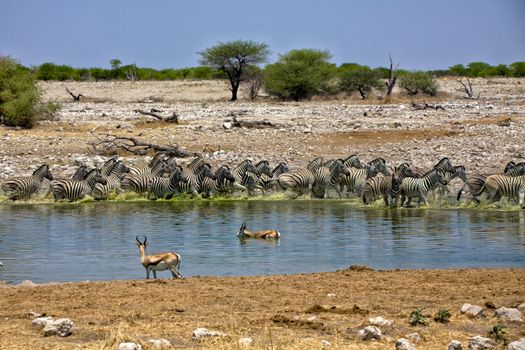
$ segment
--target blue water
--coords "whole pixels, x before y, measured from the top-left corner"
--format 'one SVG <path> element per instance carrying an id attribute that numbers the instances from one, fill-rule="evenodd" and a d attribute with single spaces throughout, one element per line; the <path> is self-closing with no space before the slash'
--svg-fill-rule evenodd
<path id="1" fill-rule="evenodd" d="M 148 253 L 175 251 L 182 256 L 181 272 L 184 276 L 205 275 L 256 275 L 330 271 L 355 265 L 366 265 L 376 269 L 409 268 L 492 267 L 525 267 L 525 211 L 506 212 L 469 210 L 359 209 L 340 201 L 241 201 L 203 202 L 173 202 L 93 203 L 50 205 L 0 205 L 0 259 L 5 264 L 0 269 L 0 280 L 15 283 L 25 280 L 36 282 L 131 279 L 145 278 L 145 271 L 139 261 L 139 253 L 135 240 L 135 235 L 148 235 Z M 247 240 L 244 245 L 234 236 L 243 220 L 247 220 L 249 229 L 277 229 L 283 234 L 279 241 Z M 157 274 L 162 278 L 172 277 L 168 271 Z"/>

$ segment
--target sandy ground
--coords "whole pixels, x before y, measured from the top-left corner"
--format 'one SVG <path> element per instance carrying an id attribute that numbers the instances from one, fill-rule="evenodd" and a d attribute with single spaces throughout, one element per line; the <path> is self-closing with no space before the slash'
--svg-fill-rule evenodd
<path id="1" fill-rule="evenodd" d="M 254 349 L 320 349 L 322 340 L 329 341 L 335 349 L 394 349 L 395 341 L 417 331 L 421 338 L 417 345 L 417 349 L 444 349 L 452 338 L 461 341 L 465 349 L 469 338 L 476 335 L 487 336 L 488 330 L 496 324 L 505 322 L 493 318 L 493 311 L 485 307 L 487 319 L 471 319 L 459 313 L 462 303 L 515 307 L 525 301 L 525 269 L 489 269 L 372 271 L 353 268 L 335 272 L 285 276 L 247 277 L 195 277 L 179 280 L 167 279 L 0 287 L 0 349 L 116 349 L 118 342 L 127 341 L 141 343 L 145 349 L 153 349 L 147 340 L 165 338 L 176 348 L 200 348 L 237 349 L 240 337 L 251 337 L 255 342 Z M 55 318 L 68 317 L 74 321 L 73 334 L 68 338 L 43 337 L 39 329 L 31 325 L 30 311 L 44 313 Z M 368 324 L 368 318 L 381 316 L 394 322 L 393 326 L 380 326 L 384 337 L 381 341 L 367 342 L 358 340 L 356 332 Z M 192 331 L 199 326 L 227 333 L 226 338 L 192 341 Z M 429 326 L 409 326 L 408 319 L 410 312 L 419 307 L 425 307 L 430 320 Z M 525 336 L 523 324 L 508 324 L 505 330 L 510 341 Z M 439 309 L 447 309 L 453 314 L 448 324 L 437 323 L 431 319 Z"/>

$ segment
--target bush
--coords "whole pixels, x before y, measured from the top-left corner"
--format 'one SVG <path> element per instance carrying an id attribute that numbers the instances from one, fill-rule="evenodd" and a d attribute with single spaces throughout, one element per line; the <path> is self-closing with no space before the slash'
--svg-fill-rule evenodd
<path id="1" fill-rule="evenodd" d="M 507 340 L 506 333 L 504 330 L 507 326 L 503 324 L 497 324 L 490 329 L 488 333 L 497 343 L 500 343 L 502 340 L 505 344 Z"/>
<path id="2" fill-rule="evenodd" d="M 404 72 L 400 77 L 400 86 L 407 91 L 408 95 L 415 95 L 419 93 L 427 94 L 434 97 L 437 93 L 437 86 L 432 76 L 428 73 L 420 71 L 416 71 L 414 72 Z"/>
<path id="3" fill-rule="evenodd" d="M 438 311 L 434 317 L 434 321 L 445 324 L 446 322 L 447 324 L 450 320 L 451 315 L 450 311 L 445 309 L 442 309 Z"/>
<path id="4" fill-rule="evenodd" d="M 32 127 L 37 120 L 44 119 L 48 119 L 60 107 L 55 104 L 43 104 L 41 100 L 41 93 L 38 87 L 35 76 L 32 72 L 24 68 L 14 60 L 8 57 L 0 57 L 0 122 L 9 126 L 17 126 L 27 128 Z"/>
<path id="5" fill-rule="evenodd" d="M 423 325 L 428 326 L 429 322 L 427 316 L 423 315 L 423 311 L 426 309 L 424 307 L 420 307 L 410 313 L 409 320 L 410 325 L 415 326 L 419 324 Z"/>
<path id="6" fill-rule="evenodd" d="M 277 63 L 267 65 L 264 72 L 265 78 L 265 90 L 272 95 L 286 99 L 299 100 L 310 98 L 314 95 L 327 93 L 330 88 L 329 83 L 336 71 L 336 66 L 328 62 L 331 56 L 328 51 L 322 51 L 311 49 L 302 49 L 300 50 L 293 50 L 281 56 Z"/>
<path id="7" fill-rule="evenodd" d="M 339 86 L 340 90 L 351 94 L 358 91 L 363 99 L 367 98 L 372 89 L 384 90 L 384 85 L 380 78 L 379 72 L 375 70 L 371 70 L 368 66 L 362 66 L 354 64 L 349 65 L 341 65 L 339 74 L 340 78 Z"/>

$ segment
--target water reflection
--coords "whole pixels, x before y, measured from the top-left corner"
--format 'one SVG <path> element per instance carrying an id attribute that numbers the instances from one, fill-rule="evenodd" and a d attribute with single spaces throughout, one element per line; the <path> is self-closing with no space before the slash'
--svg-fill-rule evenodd
<path id="1" fill-rule="evenodd" d="M 232 275 L 290 273 L 333 270 L 355 264 L 368 265 L 375 268 L 432 268 L 500 266 L 525 266 L 525 215 L 524 211 L 506 212 L 457 210 L 375 209 L 357 209 L 340 202 L 313 201 L 163 202 L 143 202 L 130 203 L 94 203 L 51 205 L 22 205 L 0 206 L 0 259 L 6 265 L 0 269 L 0 280 L 15 282 L 28 279 L 38 282 L 143 278 L 144 272 L 139 262 L 139 255 L 134 236 L 148 235 L 150 253 L 168 250 L 175 250 L 182 255 L 181 272 L 185 275 Z M 274 228 L 283 233 L 280 240 L 247 240 L 243 245 L 235 235 L 244 219 L 252 230 Z"/>

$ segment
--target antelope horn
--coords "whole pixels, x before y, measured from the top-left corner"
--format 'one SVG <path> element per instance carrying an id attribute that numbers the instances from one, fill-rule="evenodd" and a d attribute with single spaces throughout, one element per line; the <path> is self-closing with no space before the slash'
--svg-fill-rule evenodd
<path id="1" fill-rule="evenodd" d="M 145 245 L 147 241 L 147 236 L 144 235 L 144 240 L 143 244 Z"/>
<path id="2" fill-rule="evenodd" d="M 139 239 L 137 234 L 136 238 L 136 240 L 139 244 L 143 244 Z"/>

